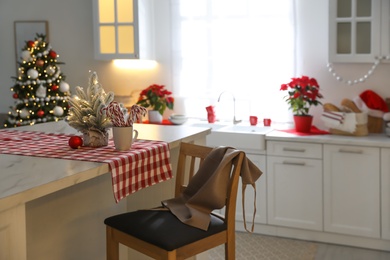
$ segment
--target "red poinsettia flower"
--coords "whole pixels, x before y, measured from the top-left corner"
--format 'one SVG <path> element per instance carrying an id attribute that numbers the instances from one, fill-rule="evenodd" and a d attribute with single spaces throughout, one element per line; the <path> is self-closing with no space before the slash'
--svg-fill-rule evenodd
<path id="1" fill-rule="evenodd" d="M 315 105 L 313 106 L 321 105 L 321 102 L 317 99 L 323 98 L 319 91 L 320 87 L 316 79 L 315 78 L 311 78 L 307 76 L 303 76 L 299 78 L 292 78 L 290 82 L 286 84 L 282 84 L 280 88 L 281 91 L 288 91 L 288 95 L 285 98 L 286 102 L 290 105 L 290 109 L 293 111 L 294 115 L 308 115 L 309 110 L 310 106 Z"/>
<path id="2" fill-rule="evenodd" d="M 174 103 L 174 98 L 170 96 L 173 93 L 165 89 L 165 85 L 160 85 L 154 84 L 141 91 L 138 99 L 137 104 L 142 106 L 146 108 L 151 107 L 152 110 L 157 110 L 162 116 L 166 108 L 171 109 L 173 109 Z"/>

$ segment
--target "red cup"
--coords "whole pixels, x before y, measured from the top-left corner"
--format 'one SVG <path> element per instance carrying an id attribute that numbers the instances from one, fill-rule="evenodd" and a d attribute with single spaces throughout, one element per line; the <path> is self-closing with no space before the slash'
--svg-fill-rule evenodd
<path id="1" fill-rule="evenodd" d="M 271 119 L 267 118 L 264 118 L 263 121 L 264 126 L 271 126 Z"/>
<path id="2" fill-rule="evenodd" d="M 258 120 L 257 116 L 251 116 L 249 117 L 250 123 L 250 125 L 254 126 L 257 125 Z"/>

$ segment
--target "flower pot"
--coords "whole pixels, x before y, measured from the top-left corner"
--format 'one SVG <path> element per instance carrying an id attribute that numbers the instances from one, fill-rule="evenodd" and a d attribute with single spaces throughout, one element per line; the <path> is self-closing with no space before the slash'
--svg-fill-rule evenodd
<path id="1" fill-rule="evenodd" d="M 83 133 L 83 142 L 84 146 L 93 147 L 98 147 L 107 146 L 108 144 L 108 132 L 106 131 L 94 130 L 92 129 L 87 132 Z"/>
<path id="2" fill-rule="evenodd" d="M 149 109 L 148 114 L 149 123 L 155 123 L 159 124 L 162 123 L 163 116 L 162 118 L 162 115 L 158 112 L 160 111 L 154 110 L 150 110 Z"/>
<path id="3" fill-rule="evenodd" d="M 311 128 L 312 124 L 313 116 L 309 115 L 294 115 L 293 118 L 294 118 L 295 128 L 297 132 L 308 133 L 310 133 Z"/>

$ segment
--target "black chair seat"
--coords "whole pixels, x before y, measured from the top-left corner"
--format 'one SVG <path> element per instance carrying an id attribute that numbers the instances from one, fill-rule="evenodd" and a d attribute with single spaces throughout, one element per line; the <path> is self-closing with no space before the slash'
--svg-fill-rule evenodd
<path id="1" fill-rule="evenodd" d="M 140 210 L 110 217 L 104 220 L 105 224 L 139 239 L 169 251 L 176 249 L 209 236 L 220 232 L 226 230 L 226 224 L 218 217 L 211 215 L 211 222 L 208 230 L 206 231 L 184 224 L 169 211 L 153 210 Z"/>

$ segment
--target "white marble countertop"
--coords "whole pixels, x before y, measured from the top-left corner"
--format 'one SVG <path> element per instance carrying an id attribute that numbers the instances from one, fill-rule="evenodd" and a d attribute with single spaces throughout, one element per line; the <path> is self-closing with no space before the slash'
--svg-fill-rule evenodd
<path id="1" fill-rule="evenodd" d="M 56 159 L 14 155 L 0 154 L 0 211 L 18 203 L 23 203 L 56 191 L 76 184 L 106 173 L 109 171 L 108 164 L 82 161 Z M 181 141 L 187 142 L 192 141 L 205 136 L 210 133 L 210 129 L 206 128 L 183 126 L 166 126 L 147 124 L 135 124 L 134 128 L 138 130 L 140 139 L 165 141 L 169 143 L 171 149 L 177 147 Z M 60 133 L 73 134 L 78 132 L 69 126 L 66 122 L 60 121 L 33 125 L 24 127 L 14 128 L 18 130 L 39 131 L 55 133 Z"/>
<path id="2" fill-rule="evenodd" d="M 390 137 L 389 137 L 383 133 L 379 134 L 370 134 L 366 136 L 347 136 L 330 134 L 326 135 L 308 135 L 304 136 L 292 134 L 276 130 L 274 130 L 266 135 L 266 141 L 286 141 L 305 142 L 325 144 L 353 145 L 373 147 L 386 148 L 390 147 Z"/>

